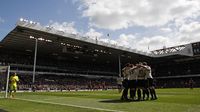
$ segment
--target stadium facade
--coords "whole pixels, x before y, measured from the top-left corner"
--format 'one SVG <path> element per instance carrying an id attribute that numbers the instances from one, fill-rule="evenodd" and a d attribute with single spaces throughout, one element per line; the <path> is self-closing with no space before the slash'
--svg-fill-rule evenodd
<path id="1" fill-rule="evenodd" d="M 152 68 L 152 73 L 156 80 L 159 87 L 185 87 L 188 80 L 192 77 L 195 82 L 195 86 L 200 87 L 200 42 L 193 43 L 167 48 L 156 50 L 149 53 L 138 51 L 135 49 L 125 48 L 125 47 L 107 43 L 99 41 L 99 40 L 81 36 L 76 34 L 71 34 L 61 31 L 60 31 L 48 26 L 44 27 L 37 23 L 27 20 L 21 19 L 17 23 L 16 27 L 6 35 L 6 36 L 0 43 L 0 65 L 11 65 L 11 72 L 16 72 L 20 74 L 24 77 L 31 76 L 35 70 L 36 78 L 36 82 L 38 77 L 43 76 L 55 75 L 64 76 L 79 76 L 95 78 L 111 78 L 115 79 L 117 77 L 121 74 L 121 69 L 126 63 L 130 63 L 147 62 Z M 36 68 L 34 69 L 34 63 Z"/>

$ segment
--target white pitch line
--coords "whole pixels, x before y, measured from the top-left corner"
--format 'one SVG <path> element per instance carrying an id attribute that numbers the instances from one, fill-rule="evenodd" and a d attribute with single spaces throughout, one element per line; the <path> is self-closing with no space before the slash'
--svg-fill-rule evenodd
<path id="1" fill-rule="evenodd" d="M 104 111 L 113 112 L 124 112 L 126 111 L 115 110 L 107 109 L 92 107 L 90 107 L 78 105 L 69 104 L 59 103 L 50 102 L 44 101 L 34 100 L 28 99 L 14 98 L 12 99 L 15 99 L 20 100 L 33 102 L 40 103 L 53 104 L 55 105 L 68 106 L 82 108 L 91 109 Z"/>
<path id="2" fill-rule="evenodd" d="M 59 97 L 55 98 L 47 98 L 42 100 L 46 100 L 44 101 L 52 100 L 63 99 L 63 97 Z"/>

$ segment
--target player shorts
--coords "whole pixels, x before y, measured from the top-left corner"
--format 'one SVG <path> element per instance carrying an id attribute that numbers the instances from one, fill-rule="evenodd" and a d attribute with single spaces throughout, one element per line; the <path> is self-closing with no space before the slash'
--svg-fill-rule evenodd
<path id="1" fill-rule="evenodd" d="M 135 80 L 131 80 L 129 81 L 130 83 L 129 84 L 130 88 L 136 88 L 137 86 L 137 81 Z"/>
<path id="2" fill-rule="evenodd" d="M 151 78 L 146 79 L 148 80 L 148 87 L 152 87 L 153 85 L 153 79 Z"/>
<path id="3" fill-rule="evenodd" d="M 17 85 L 10 85 L 10 90 L 15 91 L 17 90 Z"/>
<path id="4" fill-rule="evenodd" d="M 145 86 L 145 80 L 137 80 L 137 87 L 142 88 L 146 87 Z"/>
<path id="5" fill-rule="evenodd" d="M 148 80 L 144 80 L 144 88 L 148 88 Z"/>
<path id="6" fill-rule="evenodd" d="M 129 88 L 129 80 L 125 79 L 126 80 L 123 80 L 122 84 L 124 88 Z"/>

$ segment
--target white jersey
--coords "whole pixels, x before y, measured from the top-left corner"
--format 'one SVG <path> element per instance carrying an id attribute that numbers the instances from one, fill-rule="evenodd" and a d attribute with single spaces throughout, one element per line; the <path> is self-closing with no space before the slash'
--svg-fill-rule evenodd
<path id="1" fill-rule="evenodd" d="M 139 71 L 136 67 L 134 67 L 130 69 L 130 75 L 129 80 L 137 80 L 138 75 Z"/>
<path id="2" fill-rule="evenodd" d="M 145 68 L 141 67 L 139 68 L 138 69 L 138 75 L 137 79 L 140 80 L 144 80 L 146 75 L 146 74 L 145 70 L 146 72 Z"/>
<path id="3" fill-rule="evenodd" d="M 153 79 L 151 71 L 151 67 L 149 66 L 145 66 L 146 70 L 146 78 L 145 76 L 146 79 L 149 78 Z"/>
<path id="4" fill-rule="evenodd" d="M 124 79 L 128 79 L 129 81 L 130 73 L 130 67 L 125 67 L 125 69 L 124 67 L 122 71 L 124 72 L 122 72 Z"/>

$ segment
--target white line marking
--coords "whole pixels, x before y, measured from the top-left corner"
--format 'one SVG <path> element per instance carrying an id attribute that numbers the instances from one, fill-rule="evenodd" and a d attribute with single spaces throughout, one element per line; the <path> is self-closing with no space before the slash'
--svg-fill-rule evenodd
<path id="1" fill-rule="evenodd" d="M 63 97 L 58 97 L 56 98 L 50 98 L 42 99 L 46 101 L 48 100 L 52 100 L 63 99 Z"/>
<path id="2" fill-rule="evenodd" d="M 92 107 L 90 107 L 78 105 L 69 104 L 57 103 L 44 101 L 34 100 L 28 99 L 14 98 L 12 99 L 15 99 L 20 100 L 33 102 L 40 103 L 52 104 L 57 105 L 68 106 L 82 108 L 90 109 L 99 110 L 113 112 L 123 112 L 125 111 L 115 110 L 107 109 Z"/>

